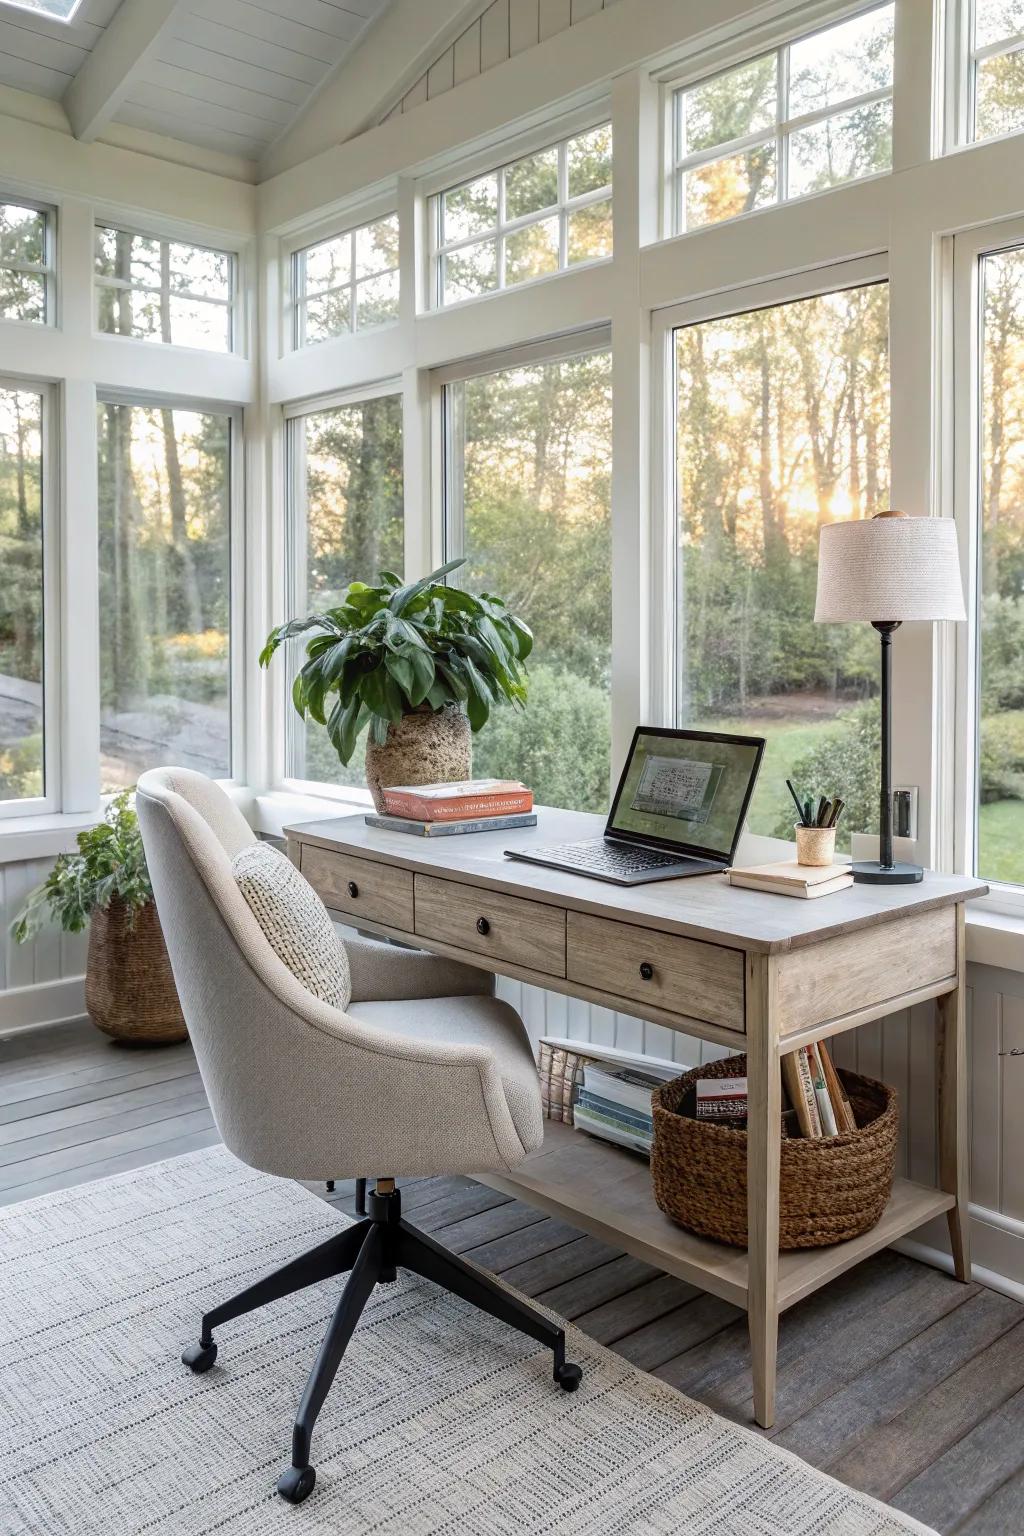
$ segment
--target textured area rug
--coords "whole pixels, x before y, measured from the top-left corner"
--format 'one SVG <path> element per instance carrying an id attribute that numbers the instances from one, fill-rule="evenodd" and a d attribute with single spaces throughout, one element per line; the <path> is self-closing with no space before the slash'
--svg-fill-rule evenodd
<path id="1" fill-rule="evenodd" d="M 201 1312 L 337 1229 L 344 1217 L 300 1187 L 247 1170 L 220 1147 L 12 1207 L 0 1214 L 0 1529 L 4 1536 L 277 1536 L 350 1536 L 388 1532 L 429 1536 L 532 1536 L 536 1533 L 685 1533 L 689 1536 L 883 1536 L 924 1529 L 695 1404 L 570 1328 L 570 1356 L 585 1369 L 581 1390 L 567 1397 L 552 1384 L 549 1353 L 423 1281 L 407 1277 L 376 1291 L 351 1344 L 315 1432 L 316 1493 L 297 1510 L 277 1498 L 273 1484 L 289 1458 L 291 1419 L 337 1295 L 337 1283 L 321 1285 L 220 1329 L 218 1363 L 208 1375 L 194 1378 L 178 1361 L 181 1347 L 197 1337 Z"/>

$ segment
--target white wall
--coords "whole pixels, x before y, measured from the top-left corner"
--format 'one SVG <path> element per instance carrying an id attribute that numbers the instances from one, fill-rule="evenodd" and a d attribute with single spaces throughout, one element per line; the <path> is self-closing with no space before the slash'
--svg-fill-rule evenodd
<path id="1" fill-rule="evenodd" d="M 81 1015 L 84 1010 L 84 977 L 87 935 L 67 935 L 48 924 L 32 942 L 16 945 L 10 928 L 29 893 L 45 879 L 53 863 L 51 858 L 41 858 L 0 864 L 0 1031 L 13 1030 Z"/>

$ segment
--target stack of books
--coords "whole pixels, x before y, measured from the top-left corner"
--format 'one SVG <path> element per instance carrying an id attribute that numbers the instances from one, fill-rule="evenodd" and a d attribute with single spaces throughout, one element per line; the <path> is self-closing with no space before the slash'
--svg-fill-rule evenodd
<path id="1" fill-rule="evenodd" d="M 365 818 L 367 825 L 416 836 L 435 836 L 508 829 L 536 825 L 532 791 L 519 781 L 482 779 L 459 782 L 383 788 L 386 814 L 368 814 Z"/>
<path id="2" fill-rule="evenodd" d="M 729 872 L 730 883 L 734 885 L 807 899 L 821 897 L 846 888 L 854 883 L 851 864 L 837 863 L 821 867 L 800 865 L 794 860 L 742 868 L 734 867 Z"/>
<path id="3" fill-rule="evenodd" d="M 617 1065 L 610 1062 L 587 1062 L 584 1067 L 583 1082 L 573 1113 L 574 1124 L 577 1128 L 610 1142 L 650 1156 L 653 1137 L 651 1097 L 653 1091 L 677 1075 L 680 1069 L 675 1066 L 663 1068 L 652 1063 L 641 1068 L 633 1065 Z"/>
<path id="4" fill-rule="evenodd" d="M 825 1043 L 821 1041 L 784 1054 L 782 1058 L 783 1081 L 802 1136 L 816 1138 L 840 1135 L 858 1129 L 848 1096 L 836 1071 Z"/>

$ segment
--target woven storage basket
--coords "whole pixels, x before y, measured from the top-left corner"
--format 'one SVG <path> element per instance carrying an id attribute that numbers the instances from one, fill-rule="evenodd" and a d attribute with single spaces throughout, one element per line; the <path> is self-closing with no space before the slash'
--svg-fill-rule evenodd
<path id="1" fill-rule="evenodd" d="M 781 1140 L 779 1246 L 783 1250 L 829 1246 L 869 1231 L 880 1219 L 892 1190 L 899 1121 L 898 1098 L 893 1088 L 844 1070 L 841 1075 L 859 1127 L 855 1132 L 819 1139 L 793 1137 Z M 700 1235 L 739 1247 L 747 1246 L 747 1133 L 703 1122 L 674 1112 L 698 1078 L 745 1076 L 747 1059 L 740 1054 L 695 1069 L 656 1090 L 653 1096 L 654 1140 L 652 1154 L 652 1178 L 658 1207 L 682 1226 Z"/>
<path id="2" fill-rule="evenodd" d="M 115 896 L 106 909 L 97 908 L 91 915 L 86 982 L 86 1008 L 93 1023 L 102 1031 L 120 1041 L 160 1044 L 185 1040 L 187 1033 L 156 908 L 152 901 L 136 912 L 133 926 L 126 903 Z"/>

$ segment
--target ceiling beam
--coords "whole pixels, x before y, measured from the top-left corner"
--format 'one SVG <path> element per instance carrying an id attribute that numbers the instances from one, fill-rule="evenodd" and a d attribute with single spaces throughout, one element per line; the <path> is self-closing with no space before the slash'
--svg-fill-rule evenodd
<path id="1" fill-rule="evenodd" d="M 349 140 L 375 124 L 380 113 L 397 100 L 486 8 L 490 0 L 391 0 L 382 13 L 319 88 L 307 108 L 269 148 L 262 164 L 263 175 L 272 175 L 289 168 L 330 147 Z"/>
<path id="2" fill-rule="evenodd" d="M 65 92 L 62 100 L 74 137 L 85 142 L 94 139 L 113 119 L 143 67 L 152 56 L 169 29 L 176 13 L 183 8 L 184 0 L 123 0 L 117 11 Z"/>

